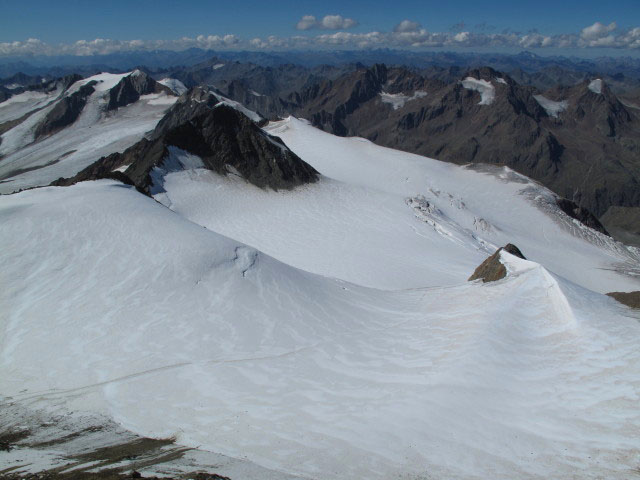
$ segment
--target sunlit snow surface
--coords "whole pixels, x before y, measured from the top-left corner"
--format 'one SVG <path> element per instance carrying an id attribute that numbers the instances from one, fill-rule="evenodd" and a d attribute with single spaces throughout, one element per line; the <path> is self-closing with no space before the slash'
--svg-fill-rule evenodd
<path id="1" fill-rule="evenodd" d="M 262 191 L 231 175 L 222 178 L 201 168 L 198 159 L 174 148 L 161 176 L 164 206 L 119 183 L 104 180 L 67 187 L 37 189 L 0 198 L 0 260 L 2 267 L 1 311 L 0 392 L 25 403 L 65 402 L 70 410 L 90 409 L 110 415 L 135 432 L 155 436 L 177 435 L 179 441 L 308 478 L 350 479 L 429 478 L 441 479 L 630 478 L 639 465 L 640 322 L 637 314 L 593 290 L 638 289 L 638 280 L 614 272 L 614 265 L 637 266 L 637 253 L 572 222 L 552 208 L 547 190 L 508 170 L 475 171 L 384 148 L 360 139 L 334 137 L 292 118 L 267 128 L 324 175 L 318 183 L 290 191 Z M 530 261 L 501 254 L 510 276 L 491 285 L 465 281 L 479 262 L 506 240 L 518 244 Z M 250 243 L 256 250 L 219 234 Z"/>
<path id="2" fill-rule="evenodd" d="M 11 97 L 0 104 L 0 115 L 1 123 L 18 119 L 24 115 L 34 110 L 45 106 L 54 100 L 62 91 L 56 91 L 48 93 L 33 91 L 28 91 Z"/>

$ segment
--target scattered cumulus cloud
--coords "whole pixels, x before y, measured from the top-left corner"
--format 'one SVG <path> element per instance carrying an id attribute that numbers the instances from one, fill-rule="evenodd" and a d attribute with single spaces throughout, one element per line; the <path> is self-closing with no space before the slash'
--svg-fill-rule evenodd
<path id="1" fill-rule="evenodd" d="M 215 49 L 233 48 L 241 44 L 240 38 L 233 34 L 221 35 L 199 35 L 193 38 L 189 37 L 184 37 L 174 40 L 115 40 L 109 39 L 79 40 L 70 44 L 64 44 L 52 45 L 33 38 L 23 42 L 18 41 L 4 43 L 0 43 L 0 56 L 37 55 L 70 55 L 85 56 L 110 54 L 120 52 L 147 50 L 184 50 L 190 48 Z"/>
<path id="2" fill-rule="evenodd" d="M 588 41 L 596 40 L 605 36 L 617 28 L 616 22 L 612 22 L 608 25 L 605 25 L 599 22 L 595 22 L 593 25 L 583 28 L 581 34 L 581 38 Z"/>
<path id="3" fill-rule="evenodd" d="M 408 19 L 402 21 L 389 32 L 376 31 L 361 33 L 342 31 L 312 35 L 272 36 L 244 39 L 232 34 L 220 35 L 201 35 L 170 40 L 119 40 L 105 39 L 81 40 L 68 44 L 49 44 L 35 38 L 19 41 L 0 43 L 0 56 L 75 55 L 83 56 L 108 54 L 132 51 L 171 50 L 177 51 L 193 48 L 216 50 L 247 49 L 258 50 L 314 49 L 331 48 L 349 49 L 394 48 L 457 47 L 461 48 L 498 47 L 530 49 L 559 48 L 597 48 L 640 49 L 640 27 L 623 30 L 618 28 L 615 22 L 607 24 L 596 22 L 575 33 L 544 35 L 534 30 L 524 33 L 509 31 L 496 33 L 461 30 L 442 32 L 429 32 L 417 22 Z M 311 16 L 304 16 L 297 25 L 300 30 L 315 28 L 327 30 L 343 30 L 355 24 L 354 20 L 344 18 L 338 15 L 329 15 L 319 20 Z"/>
<path id="4" fill-rule="evenodd" d="M 297 23 L 296 28 L 299 30 L 308 30 L 312 29 L 316 27 L 318 23 L 316 17 L 312 15 L 306 15 L 301 18 L 301 20 Z"/>
<path id="5" fill-rule="evenodd" d="M 357 22 L 353 19 L 349 18 L 345 18 L 340 15 L 326 15 L 321 20 L 312 15 L 304 15 L 296 25 L 297 30 L 325 29 L 328 30 L 341 30 L 348 29 L 357 25 Z"/>
<path id="6" fill-rule="evenodd" d="M 417 22 L 412 21 L 405 19 L 394 27 L 393 31 L 397 33 L 408 32 L 413 32 L 418 31 L 422 26 Z"/>
<path id="7" fill-rule="evenodd" d="M 466 42 L 468 41 L 470 37 L 470 33 L 468 32 L 460 32 L 453 36 L 454 41 L 459 42 Z"/>

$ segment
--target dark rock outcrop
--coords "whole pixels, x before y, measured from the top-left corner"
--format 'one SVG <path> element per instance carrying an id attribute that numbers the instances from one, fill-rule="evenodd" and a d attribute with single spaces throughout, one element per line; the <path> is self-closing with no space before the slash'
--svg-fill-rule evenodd
<path id="1" fill-rule="evenodd" d="M 4 102 L 5 101 L 10 98 L 13 94 L 11 90 L 4 87 L 0 86 L 0 103 Z"/>
<path id="2" fill-rule="evenodd" d="M 110 90 L 108 99 L 107 110 L 113 110 L 128 105 L 137 101 L 142 95 L 165 92 L 169 95 L 175 95 L 170 89 L 162 85 L 140 70 L 136 70 L 131 74 L 121 79 L 119 83 Z"/>
<path id="3" fill-rule="evenodd" d="M 556 198 L 556 203 L 563 212 L 587 226 L 606 235 L 610 235 L 600 221 L 589 211 L 577 205 L 576 203 L 564 198 Z"/>
<path id="4" fill-rule="evenodd" d="M 612 206 L 607 211 L 600 219 L 603 225 L 612 236 L 623 243 L 640 247 L 640 207 L 628 207 Z"/>
<path id="5" fill-rule="evenodd" d="M 142 140 L 121 153 L 116 153 L 102 158 L 70 179 L 59 179 L 51 185 L 63 186 L 86 180 L 110 177 L 115 169 L 128 166 L 123 174 L 141 191 L 149 194 L 152 186 L 151 172 L 154 167 L 162 167 L 169 154 L 169 147 L 175 147 L 200 157 L 207 168 L 225 176 L 231 169 L 251 183 L 261 188 L 288 189 L 318 180 L 318 172 L 288 149 L 281 139 L 267 134 L 243 113 L 228 105 L 221 105 L 215 95 L 204 89 L 194 89 L 189 96 L 185 95 L 167 113 L 149 137 Z"/>
<path id="6" fill-rule="evenodd" d="M 625 305 L 635 309 L 640 309 L 640 291 L 635 291 L 631 292 L 611 292 L 606 294 L 619 302 Z"/>
<path id="7" fill-rule="evenodd" d="M 97 82 L 93 81 L 83 86 L 77 91 L 60 99 L 53 108 L 46 116 L 44 120 L 37 127 L 35 133 L 35 138 L 38 139 L 46 135 L 50 135 L 75 122 L 86 105 L 88 97 L 95 91 L 94 86 Z"/>
<path id="8" fill-rule="evenodd" d="M 500 260 L 500 252 L 503 250 L 522 259 L 526 259 L 519 249 L 514 244 L 507 244 L 506 246 L 502 247 L 489 257 L 481 264 L 477 267 L 473 274 L 469 277 L 468 281 L 473 281 L 478 279 L 482 279 L 483 283 L 500 280 L 506 276 L 507 272 L 505 267 Z"/>

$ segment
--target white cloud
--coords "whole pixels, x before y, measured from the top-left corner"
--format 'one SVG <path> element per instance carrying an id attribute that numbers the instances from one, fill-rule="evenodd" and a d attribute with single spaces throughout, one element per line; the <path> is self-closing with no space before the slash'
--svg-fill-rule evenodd
<path id="1" fill-rule="evenodd" d="M 338 30 L 347 29 L 356 26 L 357 22 L 350 18 L 345 18 L 340 15 L 327 15 L 320 20 L 316 19 L 316 17 L 312 15 L 304 15 L 295 27 L 299 30 L 321 29 L 332 30 Z"/>
<path id="2" fill-rule="evenodd" d="M 595 22 L 593 25 L 583 28 L 581 33 L 581 37 L 585 40 L 589 41 L 598 39 L 606 35 L 611 32 L 617 28 L 616 22 L 612 22 L 608 25 L 605 25 L 599 22 Z"/>
<path id="3" fill-rule="evenodd" d="M 297 22 L 296 28 L 299 30 L 308 30 L 316 27 L 318 23 L 316 17 L 312 15 L 304 15 L 298 23 Z"/>
<path id="4" fill-rule="evenodd" d="M 418 31 L 421 26 L 419 23 L 405 19 L 394 27 L 393 31 L 397 33 L 412 32 Z"/>
<path id="5" fill-rule="evenodd" d="M 554 35 L 505 33 L 445 32 L 429 32 L 415 23 L 405 19 L 390 32 L 376 32 L 356 33 L 341 31 L 310 36 L 301 35 L 288 37 L 270 36 L 246 40 L 232 34 L 220 35 L 201 35 L 171 40 L 117 40 L 107 39 L 79 40 L 70 44 L 48 44 L 38 39 L 32 38 L 22 41 L 0 43 L 0 56 L 71 55 L 85 56 L 134 51 L 165 50 L 177 51 L 193 48 L 218 50 L 241 49 L 269 50 L 338 48 L 345 49 L 454 47 L 459 48 L 497 47 L 534 49 L 553 48 L 597 48 L 640 49 L 640 27 L 619 31 L 614 21 L 608 25 L 597 22 L 583 29 L 578 33 L 567 33 Z M 355 21 L 338 16 L 327 16 L 319 21 L 313 16 L 305 16 L 301 21 L 306 21 L 305 25 L 313 24 L 315 28 L 332 29 L 339 24 L 346 28 Z"/>
<path id="6" fill-rule="evenodd" d="M 470 37 L 470 33 L 468 32 L 459 32 L 453 37 L 454 41 L 462 43 L 468 41 Z"/>

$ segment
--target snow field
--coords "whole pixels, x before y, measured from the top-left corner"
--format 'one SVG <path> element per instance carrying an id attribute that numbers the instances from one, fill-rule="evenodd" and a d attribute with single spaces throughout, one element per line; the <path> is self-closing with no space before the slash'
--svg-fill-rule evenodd
<path id="1" fill-rule="evenodd" d="M 640 384 L 640 323 L 612 300 L 553 275 L 538 264 L 503 256 L 511 275 L 497 284 L 465 283 L 450 287 L 391 291 L 371 289 L 301 271 L 192 223 L 118 182 L 98 181 L 67 187 L 38 189 L 0 198 L 3 274 L 12 280 L 0 295 L 10 309 L 2 312 L 2 353 L 0 357 L 0 389 L 18 401 L 67 402 L 70 407 L 100 410 L 135 432 L 155 436 L 177 435 L 178 441 L 307 478 L 387 478 L 429 475 L 436 478 L 573 478 L 626 478 L 635 466 L 639 448 L 632 432 L 640 426 L 636 400 Z"/>

